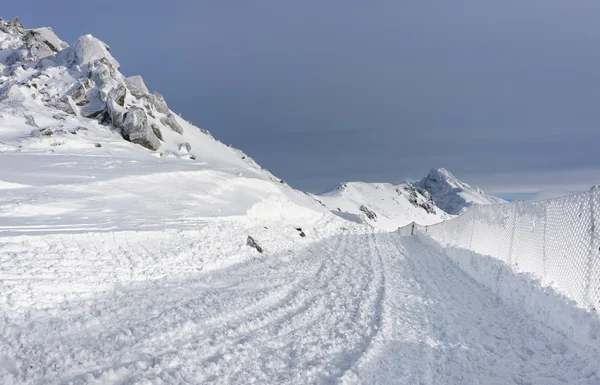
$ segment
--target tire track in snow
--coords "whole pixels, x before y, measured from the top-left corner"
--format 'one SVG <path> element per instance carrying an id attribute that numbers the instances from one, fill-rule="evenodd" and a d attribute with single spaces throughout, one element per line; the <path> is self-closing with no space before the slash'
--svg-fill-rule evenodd
<path id="1" fill-rule="evenodd" d="M 355 378 L 355 374 L 352 369 L 368 356 L 370 351 L 373 347 L 375 340 L 381 329 L 384 314 L 384 304 L 386 293 L 386 283 L 385 268 L 377 240 L 377 236 L 374 232 L 366 236 L 367 240 L 368 250 L 365 256 L 371 267 L 371 277 L 368 291 L 373 293 L 373 301 L 367 308 L 372 309 L 373 319 L 370 324 L 370 328 L 369 332 L 361 343 L 357 347 L 357 354 L 344 362 L 340 365 L 341 374 L 331 381 L 337 383 L 343 382 L 347 382 Z"/>

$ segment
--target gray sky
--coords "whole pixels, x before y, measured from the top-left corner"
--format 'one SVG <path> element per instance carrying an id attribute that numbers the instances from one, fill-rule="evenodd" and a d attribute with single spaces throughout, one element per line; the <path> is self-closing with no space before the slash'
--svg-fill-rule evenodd
<path id="1" fill-rule="evenodd" d="M 158 1 L 22 1 L 3 4 L 1 17 L 19 16 L 26 27 L 51 26 L 62 39 L 70 43 L 79 36 L 89 32 L 109 44 L 125 75 L 141 74 L 149 88 L 163 93 L 170 107 L 195 124 L 212 132 L 218 139 L 242 149 L 261 164 L 299 189 L 318 191 L 345 180 L 398 182 L 422 177 L 432 167 L 445 167 L 462 179 L 492 193 L 511 198 L 548 196 L 584 189 L 600 182 L 600 1 L 569 0 L 341 1 Z"/>

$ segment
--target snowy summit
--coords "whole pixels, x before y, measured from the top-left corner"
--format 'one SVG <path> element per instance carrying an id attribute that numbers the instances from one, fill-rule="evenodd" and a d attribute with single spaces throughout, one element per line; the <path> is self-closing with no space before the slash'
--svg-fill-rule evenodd
<path id="1" fill-rule="evenodd" d="M 444 168 L 430 169 L 430 173 L 415 185 L 427 191 L 431 196 L 436 205 L 446 212 L 453 215 L 460 214 L 467 210 L 472 204 L 488 204 L 507 203 L 502 199 L 488 195 L 477 187 L 474 188 L 467 184 L 459 180 L 451 173 Z"/>

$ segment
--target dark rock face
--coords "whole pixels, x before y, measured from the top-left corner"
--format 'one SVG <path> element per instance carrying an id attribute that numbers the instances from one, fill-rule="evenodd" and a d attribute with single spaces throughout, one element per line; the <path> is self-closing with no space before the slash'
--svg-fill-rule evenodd
<path id="1" fill-rule="evenodd" d="M 151 150 L 157 150 L 160 146 L 160 142 L 158 138 L 154 133 L 148 123 L 148 120 L 145 112 L 142 108 L 136 107 L 131 107 L 127 113 L 125 114 L 122 129 L 122 134 L 125 139 L 142 146 Z"/>
<path id="2" fill-rule="evenodd" d="M 169 112 L 169 114 L 165 117 L 160 118 L 160 122 L 172 129 L 175 133 L 176 132 L 180 134 L 183 134 L 183 128 L 179 124 L 173 114 Z"/>
<path id="3" fill-rule="evenodd" d="M 375 221 L 377 221 L 377 217 L 376 213 L 367 208 L 365 205 L 361 205 L 359 209 L 366 215 L 368 219 Z"/>
<path id="4" fill-rule="evenodd" d="M 156 92 L 152 92 L 151 94 L 145 95 L 145 97 L 148 101 L 156 110 L 157 111 L 163 114 L 168 115 L 170 111 L 163 97 L 160 93 Z"/>
<path id="5" fill-rule="evenodd" d="M 126 114 L 127 110 L 119 106 L 115 101 L 109 100 L 107 104 L 107 110 L 112 123 L 115 127 L 120 128 L 123 126 L 124 116 Z"/>
<path id="6" fill-rule="evenodd" d="M 416 207 L 419 207 L 423 209 L 428 213 L 432 214 L 436 214 L 435 205 L 431 196 L 427 191 L 421 188 L 409 184 L 403 188 L 408 192 L 409 196 L 408 201 Z M 420 195 L 421 201 L 419 198 Z"/>
<path id="7" fill-rule="evenodd" d="M 249 237 L 248 235 L 246 244 L 251 247 L 256 249 L 259 253 L 263 253 L 263 251 L 262 247 L 258 244 L 256 240 L 250 236 Z"/>
<path id="8" fill-rule="evenodd" d="M 151 124 L 152 131 L 160 141 L 164 141 L 162 134 L 159 127 L 155 124 Z"/>

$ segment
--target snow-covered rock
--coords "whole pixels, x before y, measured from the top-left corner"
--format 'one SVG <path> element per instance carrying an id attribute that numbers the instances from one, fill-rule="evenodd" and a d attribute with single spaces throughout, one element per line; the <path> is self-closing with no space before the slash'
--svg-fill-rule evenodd
<path id="1" fill-rule="evenodd" d="M 132 95 L 138 98 L 148 94 L 149 91 L 144 82 L 142 77 L 139 75 L 135 75 L 125 78 L 125 82 Z"/>
<path id="2" fill-rule="evenodd" d="M 63 196 L 41 193 L 49 198 L 30 213 L 50 212 L 54 217 L 43 219 L 48 227 L 77 224 L 83 214 L 105 224 L 110 212 L 123 214 L 113 228 L 124 228 L 120 219 L 134 215 L 127 210 L 138 210 L 140 220 L 150 223 L 158 223 L 172 217 L 171 221 L 185 221 L 184 215 L 192 215 L 196 218 L 241 218 L 251 224 L 275 221 L 280 228 L 283 221 L 292 229 L 299 226 L 310 228 L 312 222 L 339 220 L 311 197 L 286 185 L 241 151 L 221 143 L 206 131 L 192 125 L 170 110 L 163 96 L 157 92 L 149 92 L 141 76 L 125 77 L 120 73 L 118 61 L 111 55 L 107 44 L 89 34 L 81 37 L 70 47 L 59 39 L 49 28 L 27 29 L 17 21 L 0 21 L 0 164 L 11 164 L 11 168 L 0 168 L 0 183 L 15 185 L 18 179 L 23 186 L 38 184 L 42 190 L 59 180 L 63 190 L 74 189 Z M 19 202 L 36 200 L 27 194 L 38 194 L 25 189 L 23 195 L 0 200 L 0 215 L 4 226 L 20 225 L 29 214 L 13 207 Z M 170 202 L 176 193 L 183 194 L 178 206 Z M 131 199 L 142 191 L 146 197 Z M 65 209 L 75 201 L 76 210 Z M 87 186 L 95 181 L 101 181 L 99 186 Z M 96 193 L 111 185 L 102 195 Z M 41 175 L 54 175 L 47 180 Z M 38 170 L 41 164 L 44 168 L 43 174 Z M 74 170 L 72 177 L 64 177 Z"/>
<path id="3" fill-rule="evenodd" d="M 123 138 L 152 151 L 161 150 L 165 153 L 177 153 L 182 139 L 162 134 L 169 131 L 185 136 L 183 126 L 169 108 L 163 96 L 157 92 L 150 93 L 141 76 L 124 77 L 119 71 L 119 63 L 111 54 L 107 44 L 91 35 L 85 35 L 77 39 L 71 47 L 58 38 L 50 28 L 25 29 L 17 20 L 9 21 L 1 20 L 0 25 L 0 99 L 7 105 L 21 111 L 47 109 L 54 110 L 53 116 L 63 112 L 76 119 L 88 118 L 101 124 L 106 132 L 122 133 Z M 53 125 L 67 124 L 68 120 Z"/>
<path id="4" fill-rule="evenodd" d="M 132 107 L 125 115 L 123 122 L 122 131 L 123 137 L 133 143 L 139 144 L 151 150 L 157 150 L 160 146 L 159 139 L 153 131 L 152 127 L 148 123 L 147 115 L 142 108 L 136 107 Z"/>
<path id="5" fill-rule="evenodd" d="M 97 61 L 104 59 L 110 63 L 114 68 L 119 69 L 120 65 L 112 56 L 109 52 L 110 47 L 100 40 L 88 34 L 77 39 L 73 45 L 74 57 L 77 65 L 92 64 Z"/>
<path id="6" fill-rule="evenodd" d="M 379 230 L 391 231 L 414 221 L 423 225 L 433 224 L 449 218 L 448 214 L 436 207 L 427 192 L 408 183 L 394 185 L 387 183 L 348 182 L 339 185 L 327 192 L 313 196 L 335 214 L 350 221 L 367 223 Z"/>
<path id="7" fill-rule="evenodd" d="M 430 169 L 430 173 L 414 185 L 427 191 L 431 196 L 436 205 L 443 210 L 450 214 L 455 215 L 463 213 L 469 207 L 474 204 L 488 204 L 505 203 L 506 201 L 496 197 L 488 195 L 477 187 L 473 187 L 459 180 L 451 173 L 444 168 Z"/>

